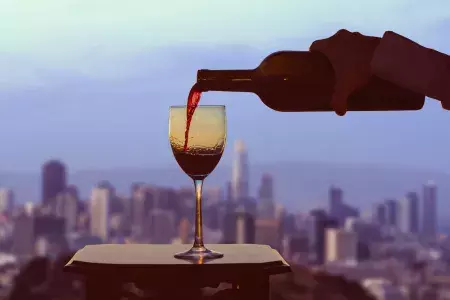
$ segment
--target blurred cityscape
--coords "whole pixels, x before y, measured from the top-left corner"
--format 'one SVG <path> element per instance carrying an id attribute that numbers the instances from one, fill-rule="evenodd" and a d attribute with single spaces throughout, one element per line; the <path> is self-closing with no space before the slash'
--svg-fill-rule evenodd
<path id="1" fill-rule="evenodd" d="M 205 185 L 203 203 L 203 224 L 206 243 L 248 243 L 267 244 L 278 250 L 292 266 L 306 266 L 314 270 L 321 270 L 357 281 L 377 299 L 450 299 L 450 238 L 437 232 L 437 187 L 432 181 L 425 183 L 415 191 L 406 191 L 402 199 L 380 199 L 369 213 L 361 213 L 358 207 L 353 207 L 345 202 L 345 192 L 337 186 L 329 186 L 328 207 L 295 213 L 287 211 L 280 202 L 275 201 L 274 179 L 270 173 L 256 179 L 261 182 L 256 196 L 249 193 L 249 171 L 248 154 L 243 140 L 235 143 L 232 176 L 226 186 L 216 187 Z M 180 243 L 193 243 L 194 208 L 195 202 L 193 186 L 183 187 L 164 187 L 138 182 L 131 186 L 129 195 L 118 195 L 113 185 L 106 181 L 101 181 L 93 188 L 89 199 L 80 199 L 76 186 L 70 185 L 66 179 L 67 168 L 62 161 L 52 160 L 42 165 L 42 194 L 41 203 L 27 203 L 23 205 L 14 196 L 14 191 L 5 187 L 0 188 L 0 273 L 0 283 L 2 295 L 7 296 L 14 288 L 20 268 L 38 257 L 54 260 L 68 253 L 72 253 L 87 245 L 105 243 L 148 243 L 157 244 Z"/>

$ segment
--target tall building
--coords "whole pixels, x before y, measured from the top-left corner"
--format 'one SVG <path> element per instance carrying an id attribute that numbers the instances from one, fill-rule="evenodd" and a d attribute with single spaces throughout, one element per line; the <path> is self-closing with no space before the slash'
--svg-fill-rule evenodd
<path id="1" fill-rule="evenodd" d="M 345 220 L 349 217 L 359 217 L 359 210 L 345 203 L 343 199 L 343 191 L 339 187 L 331 186 L 329 190 L 329 216 L 338 222 L 338 226 L 344 226 Z"/>
<path id="2" fill-rule="evenodd" d="M 424 185 L 423 189 L 422 218 L 422 226 L 421 230 L 423 235 L 432 238 L 436 237 L 437 231 L 437 189 L 436 185 L 432 182 L 428 182 L 428 183 Z"/>
<path id="3" fill-rule="evenodd" d="M 240 207 L 234 212 L 230 212 L 225 216 L 223 232 L 223 242 L 226 243 L 250 244 L 255 243 L 255 220 L 252 215 L 245 211 L 244 207 Z"/>
<path id="4" fill-rule="evenodd" d="M 313 219 L 313 231 L 312 238 L 314 251 L 316 258 L 316 263 L 323 264 L 325 259 L 325 252 L 324 254 L 325 246 L 325 229 L 327 225 L 328 217 L 325 210 L 320 209 L 316 209 L 310 212 Z"/>
<path id="5" fill-rule="evenodd" d="M 12 252 L 20 258 L 26 259 L 30 257 L 34 254 L 34 223 L 33 216 L 28 214 L 24 211 L 14 218 L 14 225 L 12 239 Z"/>
<path id="6" fill-rule="evenodd" d="M 343 202 L 343 193 L 342 189 L 339 188 L 334 186 L 331 186 L 329 190 L 329 213 L 330 217 L 340 220 L 341 218 L 342 207 L 344 203 Z"/>
<path id="7" fill-rule="evenodd" d="M 133 206 L 132 217 L 132 231 L 134 236 L 138 238 L 144 238 L 144 228 L 146 228 L 149 221 L 148 217 L 150 212 L 155 208 L 157 199 L 157 195 L 156 190 L 154 187 L 147 185 L 141 186 L 134 191 L 132 197 Z"/>
<path id="8" fill-rule="evenodd" d="M 66 233 L 65 219 L 51 214 L 40 213 L 34 216 L 34 247 L 38 254 L 48 256 L 58 255 L 63 252 L 68 250 L 68 246 L 65 233 Z"/>
<path id="9" fill-rule="evenodd" d="M 60 217 L 65 219 L 65 232 L 68 233 L 75 231 L 77 226 L 78 214 L 78 201 L 79 203 L 78 196 L 76 190 L 72 189 L 68 189 L 63 192 L 58 194 L 56 198 L 55 213 L 56 216 Z"/>
<path id="10" fill-rule="evenodd" d="M 384 203 L 376 203 L 374 207 L 373 221 L 378 224 L 382 226 L 387 225 L 387 218 L 388 220 L 386 204 Z"/>
<path id="11" fill-rule="evenodd" d="M 98 186 L 93 189 L 91 193 L 90 212 L 90 231 L 92 236 L 96 236 L 100 238 L 106 243 L 109 239 L 109 221 L 110 216 L 109 212 L 109 208 L 111 200 L 114 196 L 114 192 L 109 187 L 105 186 Z"/>
<path id="12" fill-rule="evenodd" d="M 166 244 L 171 243 L 176 235 L 176 230 L 175 217 L 173 212 L 168 210 L 159 209 L 155 209 L 148 214 L 149 222 L 144 230 L 145 236 L 149 238 L 149 241 L 153 244 Z"/>
<path id="13" fill-rule="evenodd" d="M 281 252 L 281 249 L 283 237 L 282 230 L 281 221 L 276 219 L 256 219 L 255 222 L 255 244 L 261 244 L 268 245 L 277 250 Z"/>
<path id="14" fill-rule="evenodd" d="M 42 204 L 47 205 L 53 206 L 57 195 L 62 192 L 66 189 L 66 170 L 64 164 L 61 162 L 56 160 L 52 160 L 45 163 L 42 168 Z"/>
<path id="15" fill-rule="evenodd" d="M 11 214 L 13 210 L 14 206 L 14 194 L 12 190 L 7 188 L 0 188 L 0 213 L 2 213 Z"/>
<path id="16" fill-rule="evenodd" d="M 399 203 L 399 226 L 401 231 L 405 233 L 409 233 L 416 234 L 419 232 L 419 200 L 416 192 L 409 192 Z"/>
<path id="17" fill-rule="evenodd" d="M 258 204 L 258 216 L 262 218 L 274 218 L 275 211 L 273 177 L 268 174 L 264 174 L 261 179 L 261 183 L 258 192 L 259 203 Z"/>
<path id="18" fill-rule="evenodd" d="M 327 228 L 326 231 L 326 262 L 341 261 L 357 261 L 357 248 L 358 244 L 357 233 L 343 229 L 333 228 Z"/>
<path id="19" fill-rule="evenodd" d="M 223 198 L 223 192 L 221 188 L 219 187 L 205 187 L 203 191 L 203 205 L 205 206 L 209 206 L 218 204 Z"/>
<path id="20" fill-rule="evenodd" d="M 398 205 L 397 201 L 396 201 L 392 199 L 387 199 L 385 202 L 386 214 L 387 220 L 387 225 L 389 225 L 391 227 L 397 227 Z"/>
<path id="21" fill-rule="evenodd" d="M 246 147 L 243 141 L 237 140 L 234 145 L 235 157 L 233 162 L 232 175 L 232 195 L 233 201 L 238 201 L 241 199 L 249 197 L 249 168 L 248 155 Z"/>

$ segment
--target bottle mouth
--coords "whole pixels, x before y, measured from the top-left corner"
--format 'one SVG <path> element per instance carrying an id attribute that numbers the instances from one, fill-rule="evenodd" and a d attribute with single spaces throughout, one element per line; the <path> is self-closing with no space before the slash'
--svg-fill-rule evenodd
<path id="1" fill-rule="evenodd" d="M 217 80 L 224 81 L 248 81 L 252 78 L 254 70 L 217 70 L 201 69 L 197 71 L 197 81 L 213 81 Z"/>

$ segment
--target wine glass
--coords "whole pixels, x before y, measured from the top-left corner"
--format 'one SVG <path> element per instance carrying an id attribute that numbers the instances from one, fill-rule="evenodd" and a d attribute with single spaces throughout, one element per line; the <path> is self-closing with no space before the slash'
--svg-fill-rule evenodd
<path id="1" fill-rule="evenodd" d="M 172 150 L 176 160 L 183 171 L 194 181 L 196 202 L 195 219 L 195 237 L 193 245 L 191 249 L 185 252 L 175 254 L 176 258 L 192 260 L 222 258 L 223 254 L 206 248 L 203 242 L 202 219 L 202 188 L 204 179 L 213 171 L 219 162 L 222 156 L 226 142 L 226 119 L 225 106 L 211 105 L 198 105 L 193 115 L 188 132 L 186 132 L 187 124 L 187 106 L 170 106 L 169 129 L 169 137 Z M 187 145 L 185 145 L 185 139 L 187 136 Z"/>

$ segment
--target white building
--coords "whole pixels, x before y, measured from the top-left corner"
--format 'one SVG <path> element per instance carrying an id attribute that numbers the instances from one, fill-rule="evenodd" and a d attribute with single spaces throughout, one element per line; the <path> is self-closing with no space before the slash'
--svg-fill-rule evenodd
<path id="1" fill-rule="evenodd" d="M 234 146 L 235 153 L 235 157 L 233 161 L 232 174 L 232 196 L 234 201 L 238 201 L 240 199 L 249 197 L 249 170 L 248 155 L 246 147 L 243 141 L 237 140 Z"/>
<path id="2" fill-rule="evenodd" d="M 0 188 L 0 213 L 8 213 L 8 214 L 12 213 L 14 206 L 14 194 L 12 190 L 7 188 Z"/>
<path id="3" fill-rule="evenodd" d="M 111 200 L 114 195 L 112 189 L 105 187 L 95 187 L 92 191 L 91 195 L 90 210 L 90 229 L 91 235 L 96 236 L 100 238 L 105 242 L 109 241 L 109 208 Z"/>
<path id="4" fill-rule="evenodd" d="M 345 261 L 357 261 L 357 241 L 358 243 L 357 235 L 355 232 L 344 230 L 345 229 L 328 228 L 326 231 L 326 235 L 325 237 L 326 241 L 325 258 L 326 262 Z"/>

